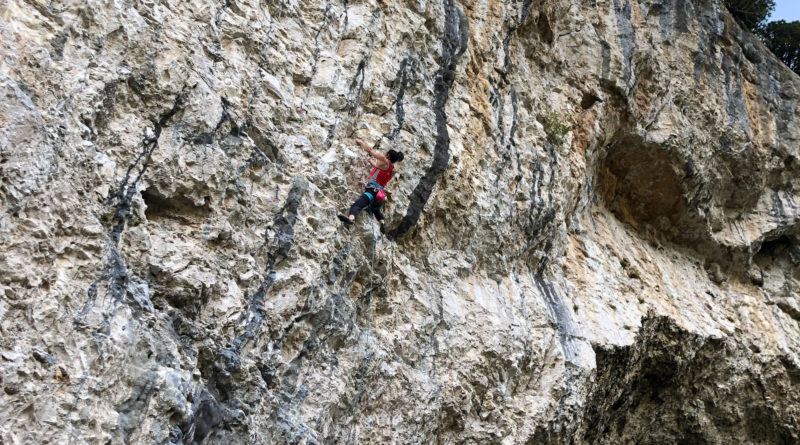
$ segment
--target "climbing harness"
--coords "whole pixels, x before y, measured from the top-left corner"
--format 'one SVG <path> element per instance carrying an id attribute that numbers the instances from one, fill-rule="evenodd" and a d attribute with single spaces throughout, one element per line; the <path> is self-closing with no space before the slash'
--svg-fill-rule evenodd
<path id="1" fill-rule="evenodd" d="M 384 188 L 375 181 L 370 181 L 366 186 L 367 190 L 371 188 L 375 190 L 374 195 L 368 191 L 365 192 L 371 203 L 376 202 L 377 204 L 381 204 L 385 201 L 386 197 L 386 192 Z"/>
<path id="2" fill-rule="evenodd" d="M 386 198 L 386 194 L 384 190 L 378 190 L 377 192 L 373 193 L 369 191 L 365 191 L 365 195 L 369 198 L 371 204 L 370 209 L 375 206 L 371 205 L 376 204 L 378 208 L 384 203 Z"/>
<path id="3" fill-rule="evenodd" d="M 352 443 L 352 436 L 359 405 L 361 395 L 364 388 L 364 378 L 368 361 L 374 357 L 374 352 L 366 353 L 369 346 L 371 331 L 371 306 L 373 287 L 374 266 L 376 237 L 375 234 L 374 223 L 370 221 L 372 236 L 372 248 L 371 257 L 370 280 L 367 303 L 368 304 L 367 317 L 366 344 L 362 361 L 356 395 L 353 404 L 351 423 L 347 443 Z"/>

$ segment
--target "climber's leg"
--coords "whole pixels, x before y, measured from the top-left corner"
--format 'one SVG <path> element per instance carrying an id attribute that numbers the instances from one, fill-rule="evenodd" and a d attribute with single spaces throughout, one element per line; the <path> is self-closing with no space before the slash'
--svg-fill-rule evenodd
<path id="1" fill-rule="evenodd" d="M 378 221 L 382 223 L 384 220 L 384 216 L 381 210 L 382 206 L 381 204 L 380 206 L 376 207 L 371 207 L 372 214 L 373 214 Z"/>
<path id="2" fill-rule="evenodd" d="M 368 207 L 371 201 L 370 197 L 365 193 L 360 196 L 354 203 L 351 207 L 348 215 L 351 220 L 354 220 L 357 215 L 361 211 L 365 208 Z"/>
<path id="3" fill-rule="evenodd" d="M 351 207 L 347 216 L 339 214 L 338 218 L 343 222 L 347 224 L 352 224 L 360 211 L 369 206 L 370 202 L 370 198 L 366 194 L 362 194 L 355 202 Z"/>
<path id="4" fill-rule="evenodd" d="M 377 206 L 379 207 L 370 207 L 371 212 L 375 217 L 378 220 L 379 224 L 380 231 L 381 233 L 385 233 L 385 225 L 384 216 L 381 210 L 382 206 L 382 205 Z"/>

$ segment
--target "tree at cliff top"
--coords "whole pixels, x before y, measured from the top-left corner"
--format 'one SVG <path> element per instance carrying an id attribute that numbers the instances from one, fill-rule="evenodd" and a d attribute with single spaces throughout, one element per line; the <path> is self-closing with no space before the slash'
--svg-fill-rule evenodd
<path id="1" fill-rule="evenodd" d="M 762 38 L 766 46 L 781 60 L 796 73 L 800 74 L 800 21 L 786 22 L 782 20 L 768 23 L 761 32 Z"/>
<path id="2" fill-rule="evenodd" d="M 791 69 L 796 73 L 800 74 L 800 21 L 791 22 L 779 21 L 766 23 L 766 19 L 775 8 L 775 0 L 724 0 L 724 4 L 735 18 L 744 26 L 756 34 L 773 53 Z"/>
<path id="3" fill-rule="evenodd" d="M 724 0 L 724 4 L 736 19 L 750 30 L 756 33 L 763 29 L 766 19 L 775 8 L 775 4 L 774 0 Z"/>

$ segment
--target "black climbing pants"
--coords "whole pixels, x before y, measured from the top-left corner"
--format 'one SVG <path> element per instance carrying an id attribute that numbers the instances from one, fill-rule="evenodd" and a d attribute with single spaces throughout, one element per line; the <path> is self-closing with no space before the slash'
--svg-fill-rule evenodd
<path id="1" fill-rule="evenodd" d="M 374 206 L 370 206 L 370 198 L 366 194 L 362 194 L 354 203 L 349 210 L 349 214 L 352 215 L 357 216 L 359 212 L 369 207 L 372 212 L 379 221 L 384 220 L 384 216 L 381 211 L 382 205 Z M 374 196 L 376 192 L 372 189 L 365 190 L 369 192 Z"/>

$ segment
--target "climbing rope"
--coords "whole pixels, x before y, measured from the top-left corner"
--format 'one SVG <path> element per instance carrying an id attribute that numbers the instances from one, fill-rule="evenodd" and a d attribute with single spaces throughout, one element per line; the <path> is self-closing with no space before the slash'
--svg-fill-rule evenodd
<path id="1" fill-rule="evenodd" d="M 370 284 L 367 302 L 368 306 L 367 317 L 366 344 L 364 350 L 364 356 L 362 362 L 356 396 L 353 403 L 352 416 L 347 443 L 352 443 L 352 437 L 359 405 L 360 397 L 364 388 L 364 378 L 368 361 L 374 356 L 374 352 L 368 354 L 367 350 L 369 346 L 369 341 L 371 333 L 371 306 L 373 287 L 375 248 L 376 241 L 374 223 L 370 217 L 370 223 L 372 234 L 372 246 L 370 276 Z M 372 214 L 371 210 L 368 211 Z"/>

